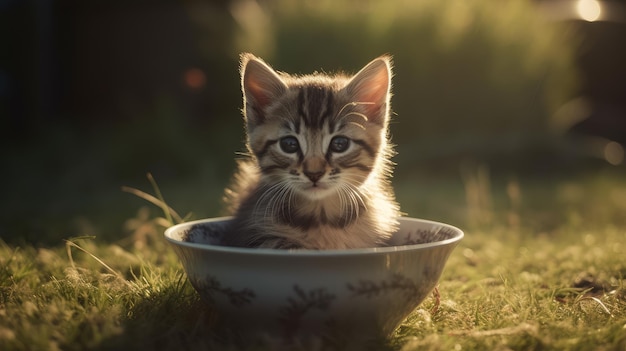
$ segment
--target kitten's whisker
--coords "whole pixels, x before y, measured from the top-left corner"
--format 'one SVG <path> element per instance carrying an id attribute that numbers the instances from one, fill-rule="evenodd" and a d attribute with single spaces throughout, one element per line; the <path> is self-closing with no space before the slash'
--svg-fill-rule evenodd
<path id="1" fill-rule="evenodd" d="M 350 195 L 356 211 L 358 216 L 359 208 L 360 210 L 360 205 L 365 205 L 363 200 L 359 193 L 355 191 L 355 189 L 349 185 L 348 186 L 348 187 L 350 191 L 349 193 Z"/>
<path id="2" fill-rule="evenodd" d="M 372 105 L 376 103 L 372 102 L 367 102 L 351 101 L 353 102 L 346 103 L 339 111 L 336 116 L 338 116 L 348 107 L 353 107 L 359 105 Z"/>
<path id="3" fill-rule="evenodd" d="M 258 212 L 260 207 L 264 209 L 264 213 L 265 217 L 272 217 L 271 214 L 274 213 L 277 199 L 277 195 L 280 193 L 282 188 L 287 187 L 287 183 L 285 181 L 281 181 L 268 187 L 264 187 L 261 191 L 262 194 L 257 201 L 254 207 L 253 212 Z"/>
<path id="4" fill-rule="evenodd" d="M 335 118 L 337 119 L 342 118 L 346 116 L 357 112 L 352 112 L 345 115 L 342 115 L 343 111 L 348 107 L 353 107 L 359 105 L 372 105 L 376 103 L 372 102 L 358 102 L 354 101 L 346 104 L 342 107 L 336 115 Z M 362 117 L 364 117 L 367 122 L 368 118 L 365 116 L 366 115 L 356 113 Z"/>
<path id="5" fill-rule="evenodd" d="M 349 174 L 343 173 L 342 176 L 343 181 L 353 187 L 357 190 L 361 187 L 360 186 L 355 184 L 363 184 L 365 181 L 367 177 L 365 175 L 357 174 Z"/>
<path id="6" fill-rule="evenodd" d="M 364 130 L 366 130 L 366 129 L 363 125 L 356 122 L 349 122 L 349 124 L 351 124 Z"/>
<path id="7" fill-rule="evenodd" d="M 274 214 L 280 213 L 284 217 L 289 217 L 285 215 L 285 208 L 284 203 L 285 195 L 288 190 L 288 186 L 286 182 L 281 182 L 281 187 L 277 189 L 271 201 L 271 206 L 267 206 L 271 208 L 271 213 L 273 218 L 275 217 Z"/>
<path id="8" fill-rule="evenodd" d="M 345 191 L 350 201 L 351 209 L 350 214 L 350 218 L 352 221 L 352 218 L 357 217 L 358 219 L 359 213 L 359 207 L 354 195 L 349 186 L 348 186 Z"/>
<path id="9" fill-rule="evenodd" d="M 282 213 L 284 218 L 290 218 L 291 216 L 291 200 L 290 202 L 292 192 L 291 187 L 290 187 L 286 185 L 282 190 L 280 199 L 281 199 L 279 205 L 281 208 Z"/>
<path id="10" fill-rule="evenodd" d="M 348 213 L 350 221 L 351 221 L 359 217 L 362 200 L 359 196 L 349 184 L 342 184 L 340 188 L 342 195 L 343 200 L 344 198 L 344 208 L 343 213 Z"/>
<path id="11" fill-rule="evenodd" d="M 258 207 L 258 206 L 262 206 L 262 203 L 264 203 L 267 197 L 272 195 L 274 191 L 273 190 L 281 185 L 280 183 L 275 183 L 277 184 L 272 184 L 271 186 L 267 186 L 261 187 L 259 191 L 261 195 L 257 200 L 257 201 L 253 210 L 256 211 Z"/>
<path id="12" fill-rule="evenodd" d="M 349 193 L 354 197 L 355 205 L 355 206 L 359 207 L 361 206 L 365 210 L 367 210 L 367 203 L 371 202 L 371 198 L 370 195 L 359 190 L 359 188 L 349 182 L 345 182 L 344 185 L 349 188 Z M 346 177 L 345 179 L 350 181 L 350 177 Z"/>
<path id="13" fill-rule="evenodd" d="M 350 211 L 349 206 L 347 202 L 347 199 L 345 190 L 343 184 L 337 188 L 337 192 L 339 199 L 340 209 L 340 213 L 344 214 L 348 213 L 349 215 Z M 352 217 L 350 214 L 350 218 Z"/>
<path id="14" fill-rule="evenodd" d="M 251 158 L 252 157 L 252 153 L 248 152 L 241 152 L 239 151 L 234 153 L 236 154 L 234 155 L 239 156 L 243 156 L 247 158 Z"/>
<path id="15" fill-rule="evenodd" d="M 366 121 L 368 121 L 369 120 L 367 116 L 365 114 L 353 111 L 341 116 L 340 118 L 346 118 L 347 116 L 354 115 L 362 118 Z"/>
<path id="16" fill-rule="evenodd" d="M 287 200 L 287 207 L 288 211 L 291 215 L 292 212 L 292 210 L 291 206 L 293 201 L 292 201 L 294 196 L 294 192 L 293 188 L 289 187 L 288 192 L 289 196 Z"/>
<path id="17" fill-rule="evenodd" d="M 278 213 L 276 207 L 277 202 L 279 201 L 279 197 L 281 193 L 283 186 L 281 182 L 281 186 L 276 188 L 274 192 L 272 193 L 272 197 L 270 198 L 268 203 L 266 206 L 266 216 L 269 211 L 269 216 L 272 218 L 272 222 L 275 222 L 275 218 Z"/>
<path id="18" fill-rule="evenodd" d="M 341 184 L 342 185 L 338 188 L 338 192 L 340 203 L 340 209 L 341 213 L 347 213 L 351 212 L 349 209 L 347 193 L 345 189 L 345 185 Z M 352 215 L 351 218 L 349 219 L 352 219 Z"/>
<path id="19" fill-rule="evenodd" d="M 355 217 L 359 217 L 360 211 L 359 205 L 354 193 L 353 194 L 352 190 L 348 187 L 347 193 L 349 197 L 352 209 L 352 216 Z"/>
<path id="20" fill-rule="evenodd" d="M 344 110 L 345 109 L 349 106 L 355 106 L 358 104 L 354 102 L 350 102 L 350 103 L 345 104 L 338 112 L 335 117 L 336 118 L 337 118 L 341 115 Z"/>

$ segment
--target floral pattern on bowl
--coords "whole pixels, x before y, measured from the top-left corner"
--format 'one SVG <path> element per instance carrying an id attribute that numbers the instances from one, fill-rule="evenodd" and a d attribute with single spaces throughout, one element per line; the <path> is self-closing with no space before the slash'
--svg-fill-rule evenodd
<path id="1" fill-rule="evenodd" d="M 229 219 L 225 217 L 185 223 L 169 228 L 165 235 L 179 257 L 191 283 L 205 301 L 213 306 L 219 313 L 221 322 L 247 333 L 263 333 L 278 337 L 290 338 L 310 335 L 325 336 L 336 334 L 364 339 L 388 336 L 428 295 L 436 285 L 449 255 L 464 235 L 461 230 L 446 224 L 411 218 L 401 218 L 399 231 L 393 235 L 388 246 L 364 249 L 315 251 L 237 248 L 220 245 L 222 236 L 227 235 Z"/>

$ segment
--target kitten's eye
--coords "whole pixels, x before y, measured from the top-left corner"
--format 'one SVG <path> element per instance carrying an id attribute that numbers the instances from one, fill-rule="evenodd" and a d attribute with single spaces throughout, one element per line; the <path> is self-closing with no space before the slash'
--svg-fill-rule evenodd
<path id="1" fill-rule="evenodd" d="M 337 136 L 333 138 L 332 139 L 330 143 L 330 150 L 334 152 L 339 153 L 343 152 L 347 150 L 350 144 L 350 140 L 346 137 L 342 136 Z"/>
<path id="2" fill-rule="evenodd" d="M 294 153 L 298 151 L 299 149 L 299 145 L 298 141 L 295 137 L 291 136 L 287 136 L 280 139 L 280 146 L 282 150 L 286 153 Z"/>

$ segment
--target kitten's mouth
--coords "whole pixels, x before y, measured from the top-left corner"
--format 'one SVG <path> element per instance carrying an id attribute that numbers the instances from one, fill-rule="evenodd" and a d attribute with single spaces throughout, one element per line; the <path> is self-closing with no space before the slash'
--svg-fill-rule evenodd
<path id="1" fill-rule="evenodd" d="M 303 193 L 307 195 L 317 197 L 317 198 L 322 197 L 325 195 L 329 192 L 330 188 L 327 184 L 317 182 L 315 183 L 310 183 L 306 185 L 302 188 Z"/>
<path id="2" fill-rule="evenodd" d="M 306 187 L 307 190 L 312 191 L 319 191 L 328 189 L 328 186 L 315 182 L 317 183 L 313 183 Z"/>

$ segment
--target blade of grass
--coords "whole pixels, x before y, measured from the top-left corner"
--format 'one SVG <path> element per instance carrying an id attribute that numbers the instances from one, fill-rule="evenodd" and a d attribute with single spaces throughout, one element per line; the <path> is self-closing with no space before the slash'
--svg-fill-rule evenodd
<path id="1" fill-rule="evenodd" d="M 132 286 L 121 274 L 112 268 L 103 261 L 100 258 L 83 248 L 81 246 L 70 240 L 65 240 L 66 244 L 66 248 L 69 260 L 72 268 L 76 269 L 76 267 L 72 256 L 72 252 L 71 248 L 73 247 L 87 254 L 88 255 L 104 267 L 108 271 L 110 272 L 122 281 L 128 286 Z"/>
<path id="2" fill-rule="evenodd" d="M 609 316 L 613 317 L 613 315 L 603 302 L 599 299 L 595 297 L 591 296 L 589 297 L 585 297 L 580 300 L 586 299 L 590 299 L 597 303 Z"/>
<path id="3" fill-rule="evenodd" d="M 170 223 L 175 224 L 172 220 L 172 213 L 175 213 L 166 203 L 158 185 L 155 180 L 151 173 L 147 173 L 147 177 L 152 186 L 154 191 L 162 206 L 161 206 L 165 214 L 166 218 Z M 176 214 L 177 219 L 177 223 L 183 222 L 182 221 L 181 217 Z"/>
<path id="4" fill-rule="evenodd" d="M 143 199 L 161 208 L 163 211 L 167 221 L 171 224 L 183 223 L 182 217 L 172 208 L 165 202 L 163 197 L 157 184 L 152 175 L 149 172 L 147 176 L 153 187 L 157 196 L 156 197 L 141 190 L 126 186 L 122 186 L 122 191 L 130 193 Z"/>

